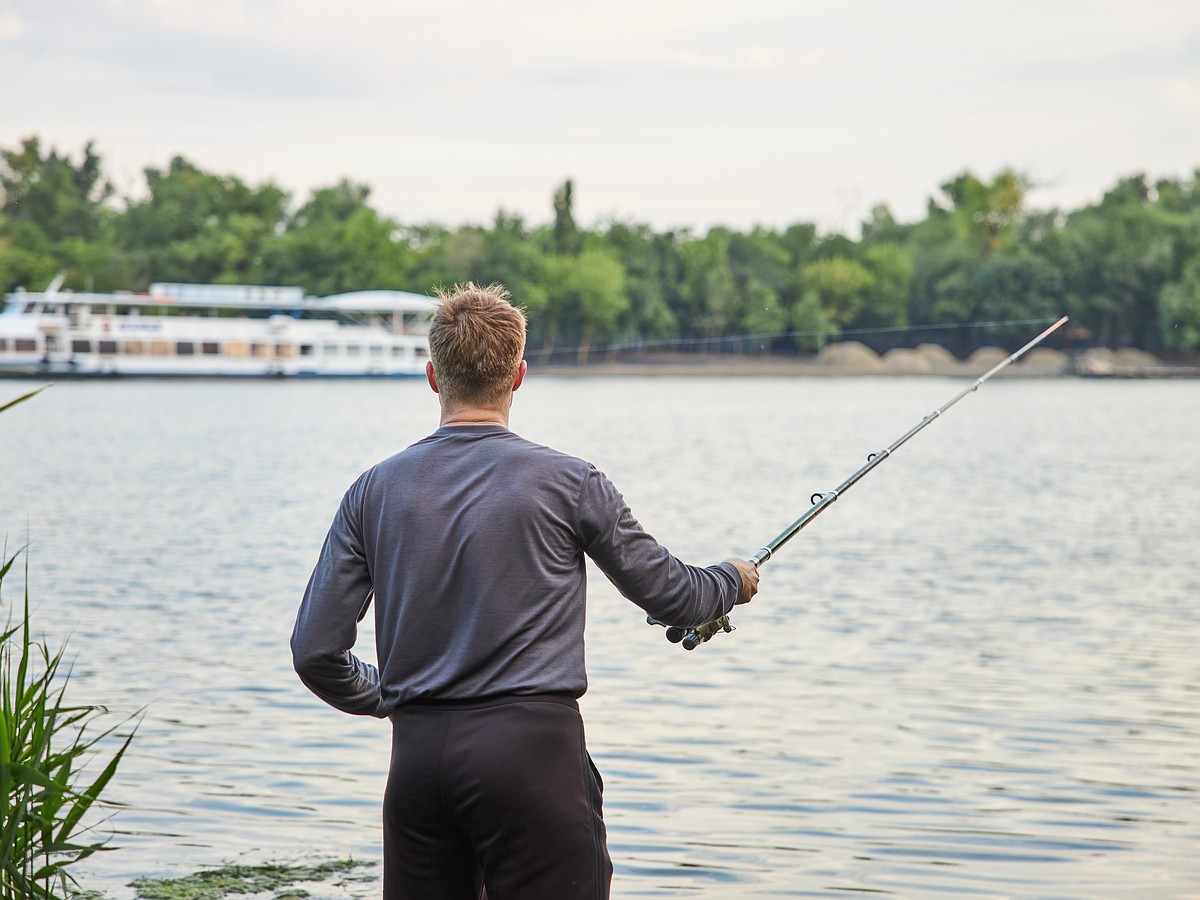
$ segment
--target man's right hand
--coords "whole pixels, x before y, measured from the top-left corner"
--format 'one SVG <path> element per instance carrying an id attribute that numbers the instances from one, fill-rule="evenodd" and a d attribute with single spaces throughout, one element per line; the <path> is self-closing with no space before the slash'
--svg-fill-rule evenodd
<path id="1" fill-rule="evenodd" d="M 731 558 L 725 561 L 737 567 L 741 580 L 741 589 L 735 604 L 738 605 L 748 603 L 757 592 L 759 581 L 759 573 L 757 568 L 747 560 L 739 558 Z"/>

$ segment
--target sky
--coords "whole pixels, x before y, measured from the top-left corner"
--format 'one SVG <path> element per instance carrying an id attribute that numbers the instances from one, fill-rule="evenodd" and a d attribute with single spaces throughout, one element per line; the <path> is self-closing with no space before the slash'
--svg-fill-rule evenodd
<path id="1" fill-rule="evenodd" d="M 581 4 L 550 0 L 0 0 L 0 149 L 16 149 L 28 135 L 76 160 L 91 140 L 120 196 L 138 197 L 146 189 L 143 171 L 182 156 L 205 171 L 281 186 L 300 204 L 312 190 L 348 179 L 371 187 L 371 206 L 404 224 L 488 224 L 499 209 L 537 225 L 550 220 L 553 189 L 572 179 L 577 222 L 590 228 L 616 219 L 666 229 L 783 228 L 801 221 L 853 236 L 873 207 L 885 204 L 900 221 L 919 221 L 941 185 L 966 170 L 986 180 L 1008 166 L 1033 179 L 1030 208 L 1070 210 L 1096 201 L 1122 177 L 1189 178 L 1200 165 L 1200 8 L 1194 0 L 1006 0 L 1002 3 L 973 0 L 614 0 Z"/>

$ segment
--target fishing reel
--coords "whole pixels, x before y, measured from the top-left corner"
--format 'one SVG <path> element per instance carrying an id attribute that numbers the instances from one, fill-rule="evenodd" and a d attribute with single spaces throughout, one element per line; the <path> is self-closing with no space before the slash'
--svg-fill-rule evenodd
<path id="1" fill-rule="evenodd" d="M 666 630 L 666 638 L 672 643 L 682 643 L 684 649 L 690 651 L 711 639 L 718 632 L 731 632 L 735 629 L 727 615 L 696 627 L 684 627 L 670 625 L 647 615 L 647 624 L 663 626 Z"/>

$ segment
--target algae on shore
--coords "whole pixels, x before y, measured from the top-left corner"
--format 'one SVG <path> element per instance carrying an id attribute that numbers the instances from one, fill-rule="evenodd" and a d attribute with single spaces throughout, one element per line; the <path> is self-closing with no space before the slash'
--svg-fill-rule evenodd
<path id="1" fill-rule="evenodd" d="M 267 864 L 254 866 L 232 865 L 217 869 L 200 871 L 180 878 L 143 878 L 130 883 L 140 900 L 221 900 L 231 895 L 253 895 L 270 893 L 274 900 L 297 900 L 311 896 L 307 891 L 295 886 L 323 881 L 372 864 L 353 860 L 342 860 L 309 865 L 297 865 Z M 364 877 L 373 880 L 374 876 Z"/>

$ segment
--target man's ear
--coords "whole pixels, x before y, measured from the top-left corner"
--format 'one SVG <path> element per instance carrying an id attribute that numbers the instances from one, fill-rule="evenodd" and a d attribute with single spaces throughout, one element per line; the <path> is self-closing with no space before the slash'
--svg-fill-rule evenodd
<path id="1" fill-rule="evenodd" d="M 433 366 L 432 361 L 427 361 L 425 369 L 427 380 L 430 387 L 434 393 L 439 393 L 435 372 Z"/>
<path id="2" fill-rule="evenodd" d="M 528 369 L 528 365 L 526 360 L 522 359 L 520 363 L 513 383 L 512 390 L 514 392 L 521 386 L 524 377 Z"/>

